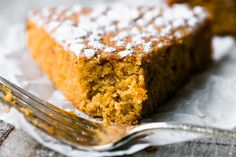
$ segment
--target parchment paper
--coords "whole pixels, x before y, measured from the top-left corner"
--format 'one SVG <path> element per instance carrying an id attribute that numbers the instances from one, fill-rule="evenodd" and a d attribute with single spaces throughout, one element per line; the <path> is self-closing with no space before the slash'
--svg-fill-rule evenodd
<path id="1" fill-rule="evenodd" d="M 236 47 L 233 39 L 229 37 L 223 38 L 215 38 L 213 43 L 215 63 L 206 71 L 193 77 L 190 82 L 173 97 L 174 98 L 159 109 L 158 113 L 153 115 L 149 118 L 143 120 L 143 123 L 147 122 L 162 121 L 182 122 L 187 123 L 219 127 L 221 128 L 232 129 L 236 127 L 236 55 Z M 34 94 L 67 110 L 75 110 L 81 117 L 90 118 L 85 115 L 73 107 L 69 102 L 65 100 L 63 95 L 59 91 L 55 89 L 45 75 L 42 74 L 39 69 L 30 57 L 27 51 L 25 43 L 25 31 L 24 21 L 9 24 L 9 22 L 5 17 L 0 20 L 0 29 L 2 30 L 7 27 L 1 34 L 0 39 L 0 75 L 6 78 Z M 118 151 L 97 153 L 99 152 L 86 152 L 74 149 L 69 146 L 59 142 L 46 135 L 26 122 L 21 114 L 12 107 L 9 112 L 5 112 L 7 109 L 6 105 L 0 104 L 0 119 L 15 125 L 17 128 L 21 128 L 41 143 L 46 146 L 63 154 L 70 156 L 80 156 L 84 155 L 95 156 L 105 156 L 116 155 L 131 154 L 152 145 L 164 145 L 198 138 L 199 136 L 194 134 L 163 131 L 160 131 L 135 143 L 134 145 L 125 147 Z"/>

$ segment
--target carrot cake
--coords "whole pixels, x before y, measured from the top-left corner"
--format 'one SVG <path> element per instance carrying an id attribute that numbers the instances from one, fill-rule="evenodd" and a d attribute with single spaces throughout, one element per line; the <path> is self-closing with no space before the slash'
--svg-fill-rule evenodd
<path id="1" fill-rule="evenodd" d="M 112 5 L 99 5 L 92 7 L 87 7 L 76 5 L 68 8 L 64 7 L 47 8 L 31 12 L 28 17 L 27 24 L 27 36 L 28 46 L 33 58 L 37 63 L 45 74 L 52 80 L 56 87 L 62 91 L 68 100 L 72 102 L 77 108 L 91 116 L 102 118 L 105 124 L 135 124 L 143 117 L 154 112 L 158 105 L 162 104 L 166 100 L 170 98 L 193 73 L 206 68 L 211 61 L 211 35 L 210 31 L 211 23 L 208 18 L 208 12 L 203 8 L 198 6 L 193 8 L 182 4 L 177 4 L 170 7 L 166 6 L 159 8 L 155 6 L 127 6 L 123 4 L 114 4 Z"/>
<path id="2" fill-rule="evenodd" d="M 168 0 L 166 1 L 170 4 L 179 3 L 187 3 L 192 6 L 196 6 L 199 5 L 203 6 L 207 8 L 210 14 L 210 18 L 211 18 L 213 22 L 213 26 L 212 29 L 214 34 L 219 35 L 232 35 L 236 36 L 236 0 Z"/>

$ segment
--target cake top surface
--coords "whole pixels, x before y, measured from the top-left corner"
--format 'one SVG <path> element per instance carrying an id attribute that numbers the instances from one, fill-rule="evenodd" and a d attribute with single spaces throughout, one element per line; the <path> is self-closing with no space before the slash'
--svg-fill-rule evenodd
<path id="1" fill-rule="evenodd" d="M 67 50 L 73 52 L 78 57 L 92 58 L 94 56 L 103 57 L 101 56 L 115 55 L 121 57 L 137 55 L 142 56 L 151 53 L 154 48 L 163 48 L 174 40 L 180 40 L 195 31 L 208 17 L 207 11 L 203 7 L 198 6 L 191 8 L 186 4 L 176 4 L 172 6 L 164 6 L 160 8 L 159 6 L 129 6 L 117 3 L 112 5 L 97 5 L 93 7 L 87 7 L 79 5 L 75 5 L 71 7 L 62 7 L 46 8 L 36 11 L 30 12 L 28 18 L 39 26 L 44 28 L 51 36 Z"/>

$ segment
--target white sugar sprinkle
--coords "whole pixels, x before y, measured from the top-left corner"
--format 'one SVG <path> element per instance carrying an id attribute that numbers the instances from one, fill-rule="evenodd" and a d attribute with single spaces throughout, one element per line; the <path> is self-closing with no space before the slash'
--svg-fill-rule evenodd
<path id="1" fill-rule="evenodd" d="M 127 50 L 123 50 L 125 51 L 120 51 L 118 54 L 119 56 L 123 58 L 123 57 L 127 56 L 132 55 L 133 51 Z"/>
<path id="2" fill-rule="evenodd" d="M 204 20 L 208 15 L 207 11 L 203 8 L 199 6 L 195 6 L 193 10 L 194 14 L 197 15 L 200 20 Z"/>
<path id="3" fill-rule="evenodd" d="M 88 33 L 86 31 L 79 28 L 75 29 L 75 30 L 73 34 L 73 38 L 82 38 L 86 37 Z"/>
<path id="4" fill-rule="evenodd" d="M 74 45 L 70 45 L 69 48 L 70 51 L 74 52 L 77 57 L 81 55 L 81 52 L 87 47 L 83 44 L 72 44 Z"/>
<path id="5" fill-rule="evenodd" d="M 151 33 L 151 32 L 155 32 L 156 30 L 155 26 L 152 24 L 147 27 L 147 31 Z"/>
<path id="6" fill-rule="evenodd" d="M 98 30 L 93 30 L 92 33 L 94 35 L 101 35 L 105 34 L 104 30 L 100 29 L 96 29 Z"/>
<path id="7" fill-rule="evenodd" d="M 198 19 L 194 17 L 194 18 L 189 19 L 187 22 L 189 26 L 197 26 L 195 25 L 199 24 L 199 20 Z"/>
<path id="8" fill-rule="evenodd" d="M 88 45 L 89 46 L 93 47 L 95 49 L 101 49 L 105 48 L 105 45 L 97 41 L 92 41 L 94 42 L 89 42 Z"/>
<path id="9" fill-rule="evenodd" d="M 93 35 L 93 34 L 89 36 L 89 41 L 100 41 L 101 40 L 101 36 L 97 35 Z"/>
<path id="10" fill-rule="evenodd" d="M 115 52 L 116 50 L 117 49 L 112 47 L 109 47 L 105 48 L 104 52 L 109 53 Z"/>
<path id="11" fill-rule="evenodd" d="M 147 25 L 149 21 L 147 20 L 141 19 L 140 18 L 137 22 L 138 25 L 143 26 Z"/>
<path id="12" fill-rule="evenodd" d="M 66 26 L 61 25 L 61 26 L 58 27 L 53 34 L 53 36 L 57 41 L 62 42 L 63 40 L 67 40 L 72 38 L 74 30 L 74 27 Z"/>
<path id="13" fill-rule="evenodd" d="M 205 12 L 203 8 L 199 6 L 195 6 L 193 9 L 193 12 L 197 15 L 199 15 Z"/>
<path id="14" fill-rule="evenodd" d="M 146 43 L 143 44 L 144 47 L 143 48 L 145 52 L 150 53 L 152 50 L 152 43 L 150 42 Z"/>
<path id="15" fill-rule="evenodd" d="M 178 37 L 178 39 L 183 37 L 183 34 L 182 33 L 178 31 L 179 32 L 175 32 L 174 35 L 177 39 Z"/>
<path id="16" fill-rule="evenodd" d="M 143 38 L 147 38 L 151 37 L 151 34 L 147 32 L 143 32 L 142 34 L 141 32 L 141 37 Z"/>
<path id="17" fill-rule="evenodd" d="M 58 16 L 54 15 L 52 16 L 51 17 L 52 20 L 57 20 L 58 18 Z"/>
<path id="18" fill-rule="evenodd" d="M 173 20 L 172 26 L 175 28 L 183 27 L 187 25 L 186 24 L 184 20 L 182 19 L 178 19 L 174 21 Z"/>
<path id="19" fill-rule="evenodd" d="M 143 18 L 148 21 L 152 20 L 154 18 L 159 15 L 160 15 L 160 10 L 154 9 L 156 10 L 152 10 L 150 11 L 143 15 L 145 16 Z"/>
<path id="20" fill-rule="evenodd" d="M 126 46 L 127 51 L 128 50 L 132 50 L 131 49 L 135 48 L 135 44 L 133 43 L 128 43 Z"/>
<path id="21" fill-rule="evenodd" d="M 151 41 L 155 42 L 159 42 L 161 40 L 158 38 L 152 38 Z"/>
<path id="22" fill-rule="evenodd" d="M 157 45 L 159 48 L 163 48 L 164 46 L 164 44 L 162 43 L 160 43 Z"/>
<path id="23" fill-rule="evenodd" d="M 41 19 L 37 19 L 37 23 L 39 26 L 43 26 L 44 25 L 44 21 Z"/>
<path id="24" fill-rule="evenodd" d="M 162 26 L 168 24 L 168 23 L 164 18 L 160 17 L 159 17 L 155 19 L 154 23 L 158 26 Z"/>
<path id="25" fill-rule="evenodd" d="M 85 41 L 81 38 L 77 38 L 77 39 L 72 38 L 67 40 L 68 44 L 82 43 Z"/>
<path id="26" fill-rule="evenodd" d="M 161 31 L 160 35 L 163 36 L 165 36 L 169 34 L 170 32 L 171 34 L 172 29 L 170 25 L 168 25 L 168 26 L 163 28 Z"/>
<path id="27" fill-rule="evenodd" d="M 55 11 L 57 14 L 61 14 L 66 8 L 62 6 L 58 6 L 60 7 L 57 7 Z"/>
<path id="28" fill-rule="evenodd" d="M 121 33 L 117 33 L 119 34 L 113 38 L 112 41 L 120 41 L 125 39 L 128 35 L 128 33 L 126 32 L 119 32 Z"/>
<path id="29" fill-rule="evenodd" d="M 120 22 L 118 23 L 118 27 L 119 29 L 123 29 L 129 27 L 130 23 L 129 21 L 123 21 L 125 22 Z"/>
<path id="30" fill-rule="evenodd" d="M 72 16 L 74 13 L 73 11 L 69 10 L 68 9 L 65 13 L 65 16 L 68 17 Z"/>
<path id="31" fill-rule="evenodd" d="M 121 31 L 118 35 L 119 39 L 123 39 L 127 37 L 129 35 L 128 32 L 123 31 L 122 33 Z"/>
<path id="32" fill-rule="evenodd" d="M 145 55 L 143 54 L 138 54 L 138 56 L 143 57 Z"/>
<path id="33" fill-rule="evenodd" d="M 60 23 L 56 21 L 52 21 L 48 23 L 46 29 L 49 33 L 50 32 L 56 29 L 60 24 Z"/>
<path id="34" fill-rule="evenodd" d="M 123 41 L 117 41 L 116 44 L 116 46 L 125 46 L 125 42 Z"/>
<path id="35" fill-rule="evenodd" d="M 178 18 L 188 19 L 193 17 L 193 13 L 187 5 L 176 5 L 176 8 L 175 6 L 174 11 L 175 11 L 178 13 L 174 16 L 181 16 Z"/>
<path id="36" fill-rule="evenodd" d="M 45 8 L 43 9 L 42 10 L 42 14 L 40 14 L 44 17 L 49 17 L 51 14 L 51 12 L 49 8 Z"/>
<path id="37" fill-rule="evenodd" d="M 93 57 L 96 53 L 97 52 L 93 49 L 85 49 L 84 52 L 85 57 L 89 58 Z"/>
<path id="38" fill-rule="evenodd" d="M 115 32 L 116 30 L 116 26 L 114 25 L 109 25 L 111 26 L 106 26 L 105 29 L 105 31 L 110 32 Z"/>
<path id="39" fill-rule="evenodd" d="M 142 35 L 137 35 L 133 37 L 132 40 L 135 44 L 141 44 L 145 42 L 144 38 L 143 40 L 141 36 Z"/>
<path id="40" fill-rule="evenodd" d="M 75 27 L 73 25 L 74 23 L 70 20 L 66 20 L 60 25 L 65 26 L 70 26 Z"/>
<path id="41" fill-rule="evenodd" d="M 130 33 L 135 35 L 140 33 L 140 30 L 136 27 L 135 27 L 131 29 L 130 32 Z"/>
<path id="42" fill-rule="evenodd" d="M 84 43 L 83 39 L 69 39 L 65 41 L 65 46 L 68 48 L 69 45 L 78 44 L 84 44 Z"/>
<path id="43" fill-rule="evenodd" d="M 71 9 L 73 12 L 78 13 L 82 10 L 82 6 L 78 5 L 74 5 Z"/>

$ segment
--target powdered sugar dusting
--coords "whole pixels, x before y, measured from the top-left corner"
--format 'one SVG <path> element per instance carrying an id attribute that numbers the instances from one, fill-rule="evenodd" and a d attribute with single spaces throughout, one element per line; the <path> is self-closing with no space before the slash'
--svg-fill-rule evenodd
<path id="1" fill-rule="evenodd" d="M 54 39 L 68 50 L 75 53 L 76 57 L 82 57 L 91 58 L 94 56 L 101 57 L 99 53 L 116 54 L 122 58 L 129 55 L 143 56 L 148 53 L 152 52 L 154 47 L 163 48 L 165 43 L 171 43 L 170 40 L 179 40 L 186 35 L 190 34 L 200 26 L 207 19 L 208 15 L 207 11 L 203 7 L 197 6 L 192 9 L 187 4 L 176 4 L 170 7 L 168 6 L 163 6 L 163 8 L 158 8 L 151 6 L 132 6 L 116 3 L 112 5 L 97 5 L 90 8 L 77 5 L 67 8 L 66 7 L 48 8 L 43 9 L 38 12 L 32 12 L 29 14 L 29 18 L 38 25 L 46 30 Z M 136 47 L 140 52 L 135 52 Z M 74 18 L 78 15 L 77 19 Z M 160 42 L 164 40 L 165 42 Z"/>

